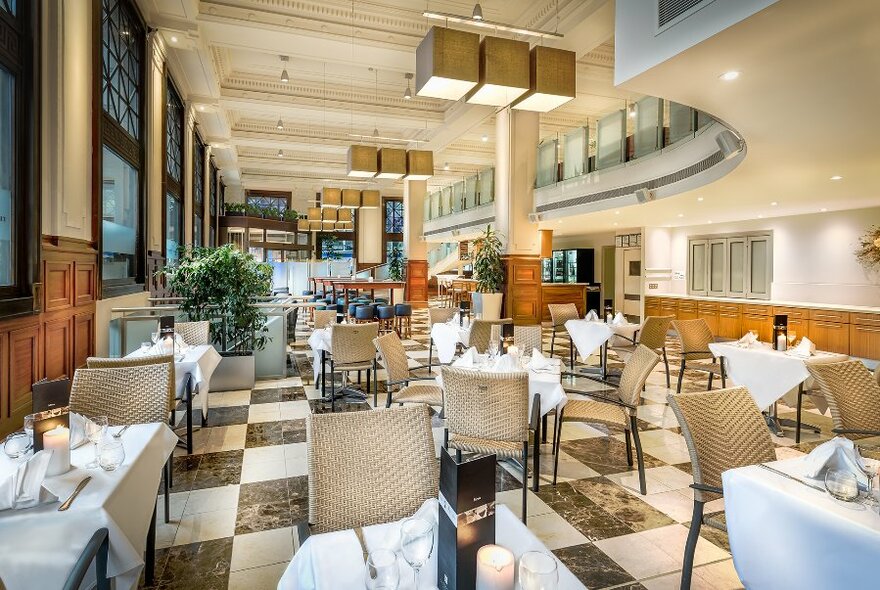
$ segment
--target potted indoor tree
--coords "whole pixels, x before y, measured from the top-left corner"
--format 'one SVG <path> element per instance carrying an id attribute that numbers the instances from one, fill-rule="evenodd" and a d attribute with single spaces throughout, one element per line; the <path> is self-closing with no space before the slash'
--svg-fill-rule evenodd
<path id="1" fill-rule="evenodd" d="M 405 262 L 402 251 L 399 246 L 395 245 L 388 254 L 387 265 L 388 263 L 388 279 L 392 281 L 404 281 L 404 276 Z M 405 289 L 396 289 L 394 291 L 394 297 L 396 301 L 404 301 Z"/>
<path id="2" fill-rule="evenodd" d="M 475 302 L 474 308 L 481 310 L 482 318 L 490 320 L 500 319 L 503 294 L 501 290 L 504 278 L 504 268 L 501 256 L 502 248 L 501 240 L 491 226 L 487 226 L 486 231 L 473 241 L 473 248 L 474 252 L 473 263 L 474 276 L 477 282 L 476 297 L 479 301 Z"/>
<path id="3" fill-rule="evenodd" d="M 190 321 L 211 321 L 211 336 L 224 358 L 212 377 L 211 389 L 215 391 L 252 388 L 255 378 L 255 366 L 254 351 L 262 350 L 267 342 L 267 318 L 255 304 L 255 298 L 271 294 L 272 268 L 270 264 L 257 262 L 251 254 L 243 252 L 230 243 L 216 248 L 195 247 L 183 250 L 176 264 L 159 271 L 166 278 L 167 286 L 173 295 L 181 298 L 180 309 Z"/>

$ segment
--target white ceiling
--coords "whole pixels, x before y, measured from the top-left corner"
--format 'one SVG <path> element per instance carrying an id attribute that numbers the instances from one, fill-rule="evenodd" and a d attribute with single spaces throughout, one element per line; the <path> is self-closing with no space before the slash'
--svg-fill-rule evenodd
<path id="1" fill-rule="evenodd" d="M 623 84 L 628 89 L 681 102 L 708 111 L 740 132 L 749 147 L 744 161 L 726 177 L 700 189 L 651 203 L 568 218 L 561 224 L 554 222 L 543 224 L 562 235 L 645 226 L 679 226 L 857 208 L 880 206 L 880 118 L 877 113 L 876 97 L 880 96 L 880 3 L 875 0 L 848 0 L 844 4 L 819 0 L 783 0 Z M 719 75 L 733 69 L 742 73 L 735 81 L 721 81 Z M 842 180 L 829 180 L 838 174 Z"/>

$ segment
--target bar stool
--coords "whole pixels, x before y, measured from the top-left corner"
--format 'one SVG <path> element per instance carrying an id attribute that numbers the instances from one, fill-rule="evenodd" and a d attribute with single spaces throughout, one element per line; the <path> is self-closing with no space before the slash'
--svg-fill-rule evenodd
<path id="1" fill-rule="evenodd" d="M 389 302 L 387 298 L 379 297 L 375 298 L 375 304 L 387 305 Z"/>
<path id="2" fill-rule="evenodd" d="M 350 303 L 348 307 L 348 316 L 353 319 L 356 318 L 356 311 L 358 308 L 363 306 L 365 304 L 357 302 L 359 303 Z"/>
<path id="3" fill-rule="evenodd" d="M 373 321 L 375 316 L 376 310 L 375 306 L 371 305 L 362 305 L 355 310 L 355 323 L 368 323 Z"/>
<path id="4" fill-rule="evenodd" d="M 412 306 L 409 304 L 396 304 L 394 307 L 395 314 L 397 319 L 397 331 L 399 336 L 407 338 L 411 338 L 411 328 Z"/>
<path id="5" fill-rule="evenodd" d="M 376 308 L 377 316 L 379 323 L 379 329 L 380 333 L 385 332 L 392 332 L 395 328 L 395 310 L 394 306 L 386 305 L 381 305 Z"/>

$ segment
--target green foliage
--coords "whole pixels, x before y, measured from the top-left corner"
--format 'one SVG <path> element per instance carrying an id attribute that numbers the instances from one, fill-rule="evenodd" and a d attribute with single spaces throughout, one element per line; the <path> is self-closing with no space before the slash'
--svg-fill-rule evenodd
<path id="1" fill-rule="evenodd" d="M 391 251 L 389 252 L 388 261 L 388 275 L 390 280 L 397 281 L 402 281 L 404 276 L 404 261 L 403 254 L 398 246 L 393 246 Z"/>
<path id="2" fill-rule="evenodd" d="M 224 204 L 224 212 L 226 215 L 239 214 L 244 214 L 246 211 L 246 206 L 242 203 L 229 202 Z"/>
<path id="3" fill-rule="evenodd" d="M 268 339 L 266 332 L 266 317 L 254 304 L 254 298 L 271 294 L 272 268 L 270 264 L 257 262 L 251 254 L 244 253 L 230 243 L 217 248 L 196 247 L 182 250 L 177 264 L 158 271 L 166 277 L 168 287 L 174 295 L 183 298 L 180 308 L 191 321 L 209 320 L 219 317 L 225 320 L 222 324 L 212 324 L 213 340 L 218 343 L 226 343 L 228 348 L 240 351 L 263 349 Z"/>
<path id="4" fill-rule="evenodd" d="M 322 238 L 322 254 L 324 259 L 333 261 L 340 259 L 340 254 L 339 250 L 340 246 L 339 240 L 335 235 L 330 235 Z"/>
<path id="5" fill-rule="evenodd" d="M 474 275 L 477 281 L 477 291 L 483 293 L 500 293 L 504 277 L 503 261 L 501 257 L 502 245 L 497 233 L 487 225 L 486 231 L 478 238 L 472 242 L 475 251 L 473 263 Z"/>
<path id="6" fill-rule="evenodd" d="M 292 209 L 289 209 L 284 212 L 283 220 L 286 221 L 297 222 L 299 215 L 297 211 Z"/>

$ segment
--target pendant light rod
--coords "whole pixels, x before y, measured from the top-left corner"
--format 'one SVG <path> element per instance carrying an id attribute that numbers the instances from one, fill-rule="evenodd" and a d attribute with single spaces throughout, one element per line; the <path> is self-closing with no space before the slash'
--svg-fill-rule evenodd
<path id="1" fill-rule="evenodd" d="M 423 16 L 430 19 L 445 21 L 449 23 L 454 23 L 489 29 L 543 38 L 564 38 L 563 34 L 556 32 L 519 27 L 498 22 L 481 19 L 477 19 L 472 16 L 463 16 L 444 12 L 424 11 Z"/>

